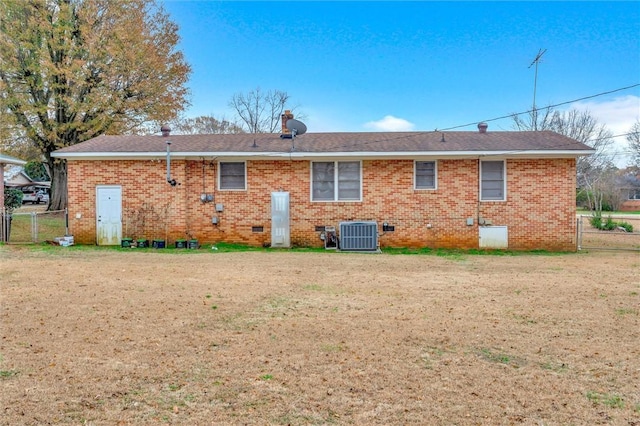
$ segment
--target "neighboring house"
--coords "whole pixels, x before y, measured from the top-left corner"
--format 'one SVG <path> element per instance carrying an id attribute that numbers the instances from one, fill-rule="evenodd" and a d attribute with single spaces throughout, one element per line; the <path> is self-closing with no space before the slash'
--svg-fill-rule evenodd
<path id="1" fill-rule="evenodd" d="M 624 174 L 621 184 L 623 196 L 623 200 L 620 206 L 620 211 L 640 211 L 640 173 L 636 167 L 635 171 Z"/>
<path id="2" fill-rule="evenodd" d="M 588 146 L 554 132 L 488 132 L 486 124 L 480 123 L 478 132 L 312 133 L 292 137 L 283 125 L 283 134 L 226 134 L 208 135 L 156 136 L 102 136 L 53 152 L 54 157 L 67 159 L 69 227 L 77 243 L 120 244 L 121 237 L 174 240 L 193 237 L 201 243 L 233 242 L 277 247 L 320 246 L 337 238 L 339 248 L 371 250 L 371 243 L 384 247 L 432 247 L 463 248 L 494 247 L 516 249 L 576 250 L 576 158 L 593 152 Z"/>
<path id="3" fill-rule="evenodd" d="M 19 172 L 12 175 L 12 176 L 5 180 L 4 184 L 6 188 L 12 188 L 21 190 L 23 193 L 23 203 L 29 203 L 38 204 L 42 202 L 46 204 L 49 202 L 49 193 L 51 185 L 50 181 L 43 182 L 32 180 L 22 169 Z"/>
<path id="4" fill-rule="evenodd" d="M 5 186 L 8 187 L 19 188 L 31 186 L 35 186 L 41 189 L 50 189 L 51 185 L 51 181 L 37 181 L 29 177 L 24 170 L 21 170 L 5 180 Z"/>
<path id="5" fill-rule="evenodd" d="M 7 186 L 7 181 L 14 177 L 17 173 L 12 173 L 12 168 L 25 165 L 27 162 L 23 160 L 7 155 L 0 153 L 0 210 L 4 211 L 4 191 Z"/>
<path id="6" fill-rule="evenodd" d="M 6 215 L 5 204 L 5 169 L 14 166 L 22 166 L 26 164 L 26 161 L 0 153 L 0 242 L 5 242 L 8 240 L 9 230 L 11 221 L 10 217 Z"/>

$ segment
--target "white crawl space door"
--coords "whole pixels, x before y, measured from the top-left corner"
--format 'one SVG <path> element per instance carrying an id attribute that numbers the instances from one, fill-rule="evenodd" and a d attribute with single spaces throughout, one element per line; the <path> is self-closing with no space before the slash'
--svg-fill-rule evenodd
<path id="1" fill-rule="evenodd" d="M 483 226 L 479 228 L 479 248 L 508 248 L 508 231 L 507 226 Z"/>

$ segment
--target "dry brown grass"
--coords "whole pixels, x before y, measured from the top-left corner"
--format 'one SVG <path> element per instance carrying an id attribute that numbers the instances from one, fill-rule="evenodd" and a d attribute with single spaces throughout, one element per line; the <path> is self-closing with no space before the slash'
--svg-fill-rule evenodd
<path id="1" fill-rule="evenodd" d="M 240 253 L 77 250 L 71 247 L 40 252 L 28 247 L 0 246 L 1 277 L 0 425 L 72 424 L 77 425 L 215 424 L 334 425 L 410 424 L 431 425 L 585 425 L 589 424 L 640 425 L 640 256 L 636 253 L 587 253 L 560 255 L 479 256 L 371 255 L 336 253 Z"/>

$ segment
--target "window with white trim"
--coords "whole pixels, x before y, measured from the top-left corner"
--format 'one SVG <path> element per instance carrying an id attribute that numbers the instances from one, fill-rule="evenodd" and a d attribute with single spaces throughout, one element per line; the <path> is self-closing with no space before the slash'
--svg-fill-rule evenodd
<path id="1" fill-rule="evenodd" d="M 414 166 L 414 189 L 437 189 L 437 168 L 436 161 L 415 161 Z"/>
<path id="2" fill-rule="evenodd" d="M 360 201 L 362 192 L 361 185 L 361 165 L 360 161 L 337 161 L 335 162 L 312 162 L 311 170 L 312 174 L 311 185 L 312 183 L 311 193 L 312 201 Z"/>
<path id="3" fill-rule="evenodd" d="M 219 162 L 219 190 L 246 190 L 246 166 L 245 162 Z"/>
<path id="4" fill-rule="evenodd" d="M 483 201 L 502 201 L 506 200 L 506 188 L 505 161 L 501 160 L 499 161 L 481 161 L 480 164 L 480 199 Z"/>

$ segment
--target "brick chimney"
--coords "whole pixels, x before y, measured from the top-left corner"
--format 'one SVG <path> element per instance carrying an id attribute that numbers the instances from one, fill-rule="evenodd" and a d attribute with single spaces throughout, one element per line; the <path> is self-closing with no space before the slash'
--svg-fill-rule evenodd
<path id="1" fill-rule="evenodd" d="M 480 133 L 487 133 L 488 126 L 487 123 L 483 122 L 482 122 L 477 125 L 477 126 Z"/>
<path id="2" fill-rule="evenodd" d="M 287 129 L 286 124 L 286 123 L 289 119 L 293 119 L 294 117 L 290 110 L 285 110 L 285 112 L 281 115 L 282 121 L 282 134 L 289 134 L 291 133 L 289 129 Z"/>

